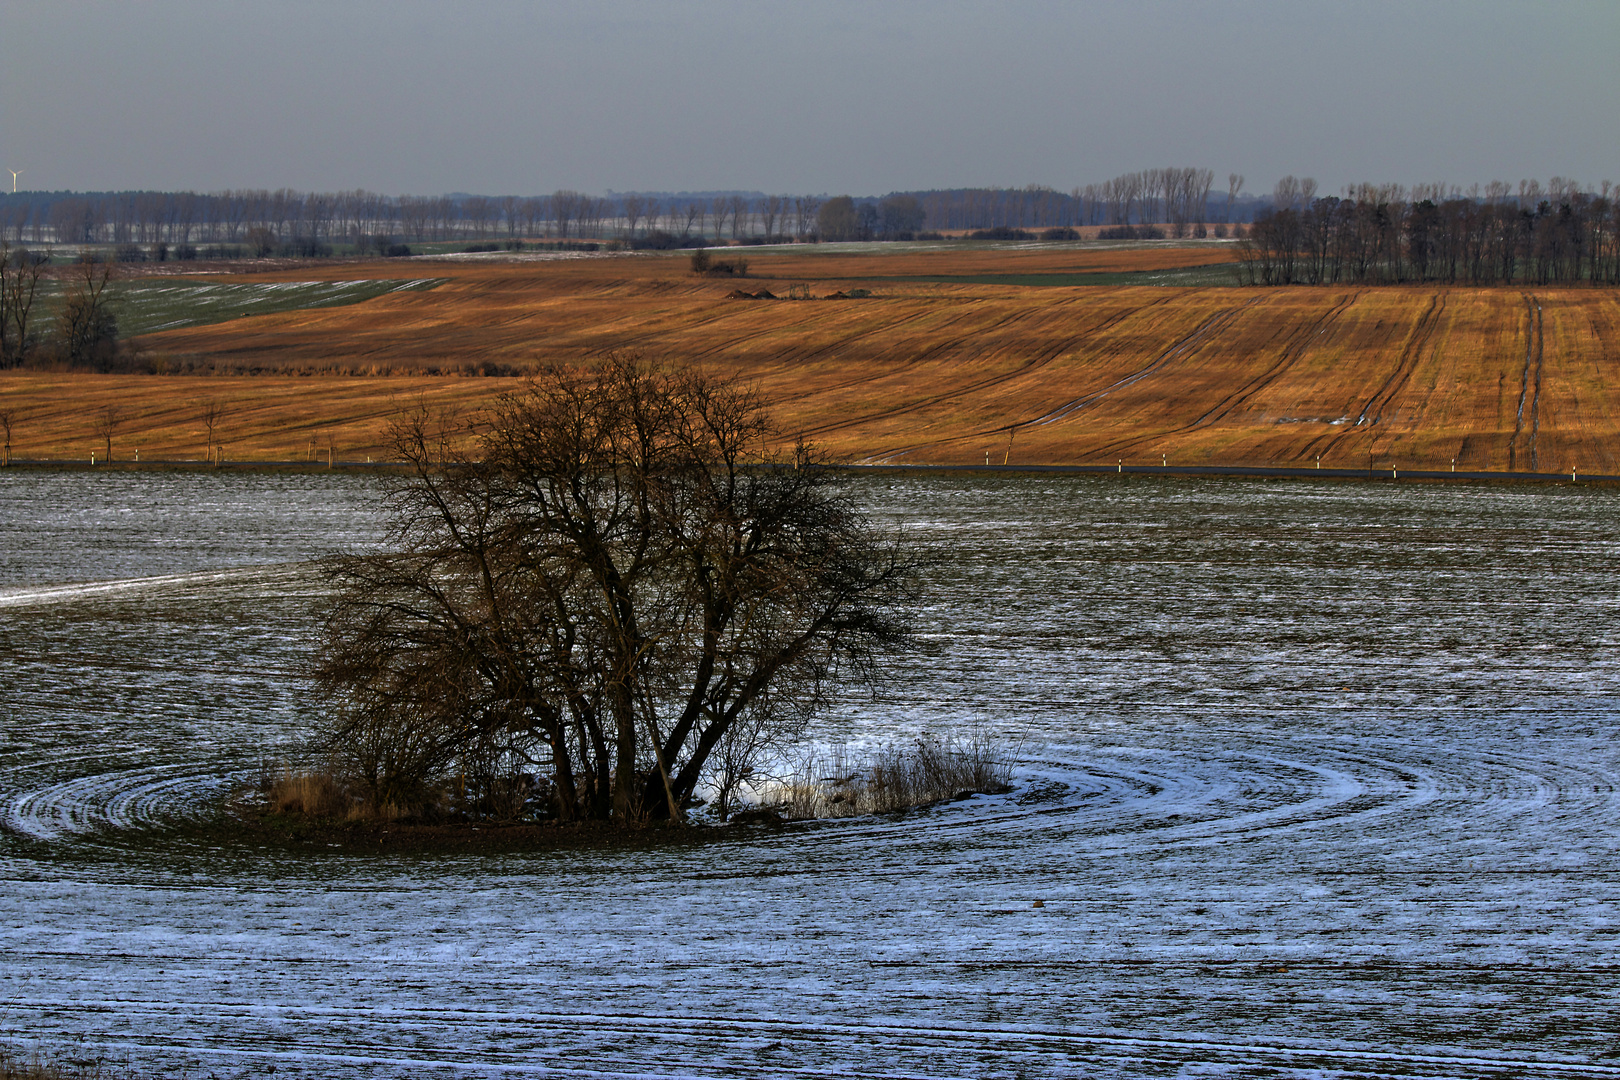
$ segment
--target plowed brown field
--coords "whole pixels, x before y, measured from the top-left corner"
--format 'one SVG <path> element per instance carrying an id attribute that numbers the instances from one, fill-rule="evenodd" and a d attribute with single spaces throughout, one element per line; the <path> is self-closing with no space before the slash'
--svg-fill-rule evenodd
<path id="1" fill-rule="evenodd" d="M 93 418 L 108 403 L 122 409 L 114 456 L 201 457 L 205 440 L 197 402 L 213 396 L 231 403 L 219 437 L 237 459 L 300 459 L 331 441 L 340 459 L 382 455 L 387 417 L 416 398 L 468 408 L 516 384 L 513 380 L 423 374 L 587 360 L 615 348 L 747 377 L 773 399 L 785 436 L 803 434 L 851 460 L 951 463 L 1083 463 L 1262 464 L 1390 465 L 1465 469 L 1620 472 L 1620 407 L 1614 375 L 1620 356 L 1620 298 L 1613 291 L 1440 288 L 1169 288 L 1129 285 L 1048 287 L 1018 283 L 1019 276 L 1160 270 L 1220 262 L 1229 248 L 1166 248 L 868 254 L 727 252 L 750 259 L 751 276 L 741 280 L 693 277 L 683 256 L 626 256 L 553 261 L 308 267 L 238 280 L 446 276 L 437 290 L 388 296 L 353 306 L 261 316 L 148 336 L 137 347 L 153 356 L 196 357 L 260 375 L 196 377 L 9 374 L 0 380 L 0 395 L 25 413 L 12 440 L 16 456 L 84 459 L 100 444 Z M 782 294 L 801 281 L 818 294 L 865 286 L 872 298 L 797 302 L 726 299 L 736 286 Z"/>

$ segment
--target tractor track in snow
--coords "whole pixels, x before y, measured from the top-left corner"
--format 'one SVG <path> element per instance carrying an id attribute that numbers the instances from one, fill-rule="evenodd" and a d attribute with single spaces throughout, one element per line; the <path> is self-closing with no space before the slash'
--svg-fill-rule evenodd
<path id="1" fill-rule="evenodd" d="M 1613 1039 L 1614 903 L 1620 889 L 1620 759 L 1607 733 L 1620 699 L 1612 573 L 1620 554 L 1620 509 L 1604 491 L 1549 500 L 1527 491 L 1115 483 L 1105 478 L 954 478 L 869 482 L 918 544 L 939 556 L 920 623 L 930 661 L 900 665 L 882 701 L 854 700 L 824 723 L 852 738 L 897 738 L 981 722 L 1021 746 L 1014 789 L 896 815 L 737 831 L 700 848 L 442 855 L 229 842 L 212 822 L 222 798 L 304 729 L 312 702 L 298 690 L 316 584 L 307 562 L 186 571 L 187 555 L 156 557 L 147 576 L 76 584 L 8 584 L 0 629 L 0 1026 L 42 1046 L 218 1077 L 277 1075 L 861 1076 L 1130 1077 L 1161 1070 L 1289 1077 L 1620 1077 Z M 50 498 L 83 499 L 81 476 L 31 478 L 30 520 L 50 519 Z M 123 482 L 143 500 L 193 500 L 183 477 Z M 98 547 L 75 510 L 61 528 Z M 106 515 L 126 545 L 139 542 L 122 515 Z M 29 556 L 55 560 L 51 535 Z"/>

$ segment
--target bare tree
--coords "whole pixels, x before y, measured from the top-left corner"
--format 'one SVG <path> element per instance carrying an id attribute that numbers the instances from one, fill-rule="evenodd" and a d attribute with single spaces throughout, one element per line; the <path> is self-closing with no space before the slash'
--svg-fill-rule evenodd
<path id="1" fill-rule="evenodd" d="M 522 213 L 524 224 L 525 235 L 535 237 L 543 235 L 544 229 L 544 223 L 549 213 L 549 200 L 543 196 L 526 198 L 522 204 Z"/>
<path id="2" fill-rule="evenodd" d="M 102 367 L 109 360 L 118 335 L 116 319 L 111 310 L 107 287 L 113 275 L 111 263 L 99 263 L 87 252 L 82 252 L 68 280 L 63 301 L 57 316 L 58 333 L 69 365 L 87 365 Z"/>
<path id="3" fill-rule="evenodd" d="M 213 462 L 215 457 L 216 430 L 226 413 L 226 405 L 217 398 L 207 397 L 200 402 L 200 417 L 205 427 L 207 441 L 206 460 Z"/>
<path id="4" fill-rule="evenodd" d="M 1301 200 L 1301 183 L 1298 178 L 1290 174 L 1278 180 L 1274 187 L 1272 202 L 1273 209 L 1278 211 L 1298 210 Z"/>
<path id="5" fill-rule="evenodd" d="M 767 238 L 774 238 L 781 228 L 779 224 L 785 213 L 787 201 L 784 196 L 768 196 L 759 203 L 759 213 L 763 226 L 764 233 Z"/>
<path id="6" fill-rule="evenodd" d="M 735 241 L 740 235 L 751 235 L 752 227 L 751 202 L 741 195 L 731 195 L 728 200 L 729 211 L 732 223 L 732 236 Z"/>
<path id="7" fill-rule="evenodd" d="M 112 458 L 112 437 L 122 420 L 122 409 L 115 405 L 106 405 L 97 413 L 95 423 L 95 431 L 104 440 L 105 461 L 111 462 Z"/>
<path id="8" fill-rule="evenodd" d="M 9 466 L 11 458 L 12 435 L 14 426 L 22 417 L 22 412 L 14 407 L 0 408 L 0 429 L 3 433 L 4 442 L 0 449 L 0 467 Z"/>
<path id="9" fill-rule="evenodd" d="M 818 218 L 821 202 L 818 198 L 811 196 L 803 196 L 794 199 L 795 235 L 802 238 L 809 234 Z"/>
<path id="10" fill-rule="evenodd" d="M 49 255 L 38 257 L 24 249 L 11 249 L 0 241 L 0 368 L 20 366 L 27 358 L 33 344 L 32 315 L 42 276 L 49 261 Z"/>
<path id="11" fill-rule="evenodd" d="M 476 238 L 483 239 L 490 230 L 491 221 L 496 211 L 495 205 L 489 198 L 482 196 L 473 196 L 464 201 L 462 208 L 463 219 L 470 223 Z"/>
<path id="12" fill-rule="evenodd" d="M 639 195 L 632 194 L 624 197 L 621 202 L 624 217 L 626 224 L 626 235 L 630 238 L 634 238 L 640 223 L 647 211 L 647 200 Z"/>
<path id="13" fill-rule="evenodd" d="M 411 806 L 446 775 L 544 772 L 548 812 L 563 820 L 679 818 L 727 733 L 763 720 L 792 727 L 825 702 L 837 679 L 868 677 L 879 654 L 904 643 L 910 568 L 892 541 L 873 529 L 838 480 L 801 448 L 793 469 L 745 467 L 770 427 L 759 399 L 736 384 L 654 370 L 633 358 L 612 357 L 592 373 L 549 370 L 493 407 L 471 452 L 419 410 L 395 429 L 396 450 L 412 470 L 393 491 L 398 516 L 390 552 L 342 559 L 331 567 L 334 590 L 318 659 L 317 680 L 335 705 L 323 742 L 378 801 Z"/>
<path id="14" fill-rule="evenodd" d="M 694 228 L 701 237 L 703 230 L 705 210 L 701 201 L 694 200 L 687 203 L 681 213 L 682 223 L 681 234 L 683 238 L 692 235 Z"/>
<path id="15" fill-rule="evenodd" d="M 1231 222 L 1235 202 L 1245 183 L 1245 176 L 1235 173 L 1230 173 L 1228 178 L 1229 182 L 1229 187 L 1224 218 L 1224 222 Z"/>
<path id="16" fill-rule="evenodd" d="M 1190 205 L 1195 206 L 1196 221 L 1202 226 L 1208 219 L 1208 206 L 1209 194 L 1215 175 L 1212 169 L 1202 168 L 1192 170 L 1190 193 Z"/>
<path id="17" fill-rule="evenodd" d="M 725 222 L 730 210 L 730 202 L 728 198 L 723 196 L 716 196 L 711 201 L 710 210 L 714 223 L 715 243 L 721 242 Z M 733 234 L 735 237 L 735 223 L 733 223 Z"/>

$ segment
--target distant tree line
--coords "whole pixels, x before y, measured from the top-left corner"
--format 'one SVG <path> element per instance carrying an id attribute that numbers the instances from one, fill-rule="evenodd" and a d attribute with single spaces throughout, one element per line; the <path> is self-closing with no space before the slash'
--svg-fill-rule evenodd
<path id="1" fill-rule="evenodd" d="M 1501 181 L 1465 192 L 1445 185 L 1360 185 L 1346 189 L 1344 197 L 1317 197 L 1315 181 L 1289 176 L 1278 183 L 1270 207 L 1259 214 L 1239 246 L 1241 279 L 1248 284 L 1274 285 L 1303 284 L 1433 282 L 1484 284 L 1620 283 L 1620 193 L 1608 182 L 1596 193 L 1564 178 L 1553 178 L 1545 188 L 1537 181 L 1521 181 L 1516 191 Z"/>
<path id="2" fill-rule="evenodd" d="M 0 238 L 14 244 L 73 246 L 88 244 L 130 245 L 160 258 L 196 258 L 198 245 L 228 246 L 235 255 L 320 257 L 341 246 L 363 254 L 398 242 L 487 241 L 496 239 L 610 237 L 676 248 L 681 240 L 807 239 L 815 234 L 821 199 L 809 196 L 720 194 L 691 196 L 625 195 L 598 197 L 567 189 L 545 196 L 387 196 L 363 190 L 320 194 L 280 189 L 217 192 L 34 193 L 0 194 Z"/>
<path id="3" fill-rule="evenodd" d="M 1133 173 L 1064 194 L 1048 187 L 960 189 L 894 193 L 880 198 L 799 196 L 733 192 L 685 194 L 635 193 L 594 196 L 567 189 L 543 196 L 389 196 L 361 189 L 337 192 L 249 189 L 216 192 L 0 193 L 0 241 L 71 248 L 89 243 L 124 246 L 126 258 L 188 259 L 208 254 L 317 257 L 341 248 L 361 254 L 382 253 L 396 243 L 591 238 L 620 240 L 634 247 L 689 247 L 706 240 L 761 243 L 826 239 L 895 239 L 921 234 L 925 223 L 934 230 L 1036 229 L 1160 222 L 1180 236 L 1211 217 L 1208 195 L 1213 175 L 1208 169 L 1166 168 Z M 1218 215 L 1223 222 L 1232 216 L 1235 189 Z"/>
<path id="4" fill-rule="evenodd" d="M 1244 193 L 1245 176 L 1228 173 L 1225 192 L 1216 191 L 1214 171 L 1194 166 L 1135 171 L 1065 192 L 1042 186 L 895 192 L 882 197 L 775 195 L 742 192 L 618 193 L 600 197 L 565 189 L 543 196 L 387 196 L 363 190 L 331 193 L 269 191 L 0 194 L 0 240 L 13 244 L 13 259 L 28 257 L 17 245 L 112 245 L 119 260 L 209 257 L 409 254 L 407 243 L 469 243 L 467 250 L 493 250 L 531 241 L 567 248 L 598 241 L 638 249 L 670 249 L 705 245 L 932 238 L 948 231 L 982 239 L 1077 239 L 1083 227 L 1105 240 L 1240 236 L 1253 223 L 1240 254 L 1244 281 L 1273 284 L 1355 281 L 1614 281 L 1616 202 L 1610 184 L 1595 192 L 1564 178 L 1462 190 L 1444 185 L 1356 185 L 1337 197 L 1318 197 L 1314 180 L 1285 177 L 1267 198 Z"/>
<path id="5" fill-rule="evenodd" d="M 1168 225 L 1177 237 L 1192 234 L 1200 224 L 1241 220 L 1233 212 L 1252 213 L 1253 204 L 1239 205 L 1242 178 L 1233 173 L 1227 200 L 1211 209 L 1210 193 L 1214 180 L 1213 170 L 1193 167 L 1171 167 L 1127 173 L 1105 182 L 1076 187 L 1066 194 L 1046 186 L 1033 185 L 1022 188 L 974 188 L 915 192 L 932 227 L 951 230 L 1028 229 L 1069 228 L 1157 223 Z"/>

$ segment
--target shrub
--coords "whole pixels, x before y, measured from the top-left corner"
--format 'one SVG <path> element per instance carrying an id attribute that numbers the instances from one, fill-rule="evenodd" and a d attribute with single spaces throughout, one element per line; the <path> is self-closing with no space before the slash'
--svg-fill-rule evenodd
<path id="1" fill-rule="evenodd" d="M 691 260 L 693 271 L 708 276 L 747 276 L 749 263 L 745 259 L 727 260 L 713 260 L 705 250 L 701 249 L 693 254 Z M 701 263 L 702 269 L 698 269 Z"/>
<path id="2" fill-rule="evenodd" d="M 349 794 L 346 786 L 329 770 L 301 773 L 295 773 L 288 769 L 277 779 L 268 784 L 265 794 L 268 807 L 272 812 L 314 817 L 335 817 L 347 815 L 355 806 L 355 801 Z"/>
<path id="3" fill-rule="evenodd" d="M 966 236 L 969 240 L 1002 240 L 1025 241 L 1035 239 L 1034 234 L 1022 229 L 1003 226 L 998 226 L 988 229 L 974 230 Z"/>
<path id="4" fill-rule="evenodd" d="M 676 251 L 681 248 L 703 248 L 707 242 L 700 236 L 677 236 L 672 233 L 667 233 L 660 229 L 630 241 L 631 251 Z"/>
<path id="5" fill-rule="evenodd" d="M 1153 225 L 1120 225 L 1103 228 L 1099 231 L 1098 238 L 1102 240 L 1160 240 L 1165 238 L 1163 230 Z"/>
<path id="6" fill-rule="evenodd" d="M 1055 227 L 1044 230 L 1041 234 L 1041 239 L 1048 241 L 1072 241 L 1081 239 L 1079 232 L 1071 227 Z"/>
<path id="7" fill-rule="evenodd" d="M 262 258 L 270 256 L 277 248 L 277 238 L 274 232 L 267 228 L 261 226 L 252 228 L 246 233 L 245 238 L 248 248 L 255 257 Z"/>
<path id="8" fill-rule="evenodd" d="M 281 245 L 276 249 L 276 254 L 285 258 L 321 258 L 330 257 L 333 253 L 333 248 L 328 244 L 313 239 L 303 238 L 295 238 L 291 241 Z"/>
<path id="9" fill-rule="evenodd" d="M 963 736 L 922 735 L 908 743 L 888 743 L 861 757 L 843 747 L 809 752 L 784 777 L 761 792 L 763 805 L 793 819 L 813 819 L 895 812 L 978 794 L 999 794 L 1011 790 L 1014 749 L 976 729 Z"/>

